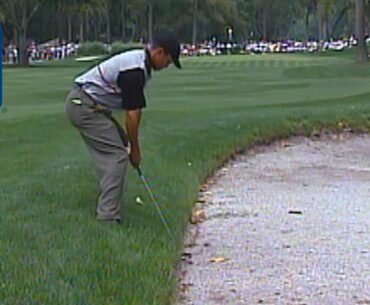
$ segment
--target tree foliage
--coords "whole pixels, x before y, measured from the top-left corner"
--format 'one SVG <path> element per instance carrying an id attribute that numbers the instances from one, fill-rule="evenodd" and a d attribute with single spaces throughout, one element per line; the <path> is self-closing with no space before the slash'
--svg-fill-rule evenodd
<path id="1" fill-rule="evenodd" d="M 182 41 L 195 43 L 215 37 L 220 40 L 228 39 L 227 31 L 231 28 L 234 40 L 248 40 L 309 39 L 315 39 L 326 40 L 332 38 L 348 37 L 356 32 L 356 17 L 355 4 L 357 0 L 196 0 L 0 0 L 0 20 L 4 25 L 5 42 L 13 41 L 20 45 L 26 44 L 26 38 L 40 42 L 57 38 L 78 41 L 101 41 L 105 42 L 124 41 L 148 41 L 154 32 L 165 30 L 171 30 L 177 33 Z M 370 0 L 364 0 L 366 5 L 364 29 L 368 33 L 369 14 L 368 4 Z"/>

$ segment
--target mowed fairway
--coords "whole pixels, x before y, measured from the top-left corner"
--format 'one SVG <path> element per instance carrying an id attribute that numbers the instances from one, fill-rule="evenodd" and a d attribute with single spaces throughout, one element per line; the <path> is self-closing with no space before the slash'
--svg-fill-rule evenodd
<path id="1" fill-rule="evenodd" d="M 144 113 L 141 132 L 143 158 L 142 167 L 177 237 L 177 245 L 172 243 L 134 171 L 130 170 L 123 203 L 124 226 L 120 226 L 97 222 L 94 217 L 97 189 L 94 170 L 87 151 L 77 132 L 71 126 L 64 113 L 64 99 L 75 75 L 88 66 L 69 62 L 30 69 L 4 69 L 4 105 L 8 111 L 0 114 L 0 305 L 160 305 L 170 304 L 175 292 L 176 278 L 174 271 L 181 254 L 182 233 L 201 183 L 226 158 L 238 149 L 262 139 L 269 140 L 294 134 L 306 134 L 322 126 L 335 127 L 351 126 L 357 129 L 367 129 L 370 125 L 370 65 L 354 65 L 352 57 L 342 56 L 266 55 L 184 59 L 182 71 L 171 69 L 155 75 L 148 87 L 148 106 Z M 144 199 L 143 207 L 135 203 L 136 195 Z"/>

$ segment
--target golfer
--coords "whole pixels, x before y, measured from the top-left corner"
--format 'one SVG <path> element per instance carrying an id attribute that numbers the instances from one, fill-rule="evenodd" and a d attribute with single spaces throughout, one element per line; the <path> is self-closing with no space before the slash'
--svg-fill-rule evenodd
<path id="1" fill-rule="evenodd" d="M 179 60 L 180 46 L 176 37 L 172 34 L 162 34 L 155 37 L 146 49 L 126 51 L 112 57 L 98 64 L 74 80 L 74 85 L 67 97 L 66 112 L 73 125 L 77 128 L 89 151 L 95 165 L 99 181 L 99 195 L 96 214 L 97 219 L 121 223 L 120 206 L 125 178 L 129 159 L 134 169 L 139 167 L 141 156 L 139 141 L 139 128 L 142 110 L 146 105 L 144 90 L 147 81 L 151 78 L 152 70 L 159 71 L 167 67 L 172 63 L 178 68 L 182 68 Z M 112 110 L 124 110 L 126 131 L 112 116 Z"/>

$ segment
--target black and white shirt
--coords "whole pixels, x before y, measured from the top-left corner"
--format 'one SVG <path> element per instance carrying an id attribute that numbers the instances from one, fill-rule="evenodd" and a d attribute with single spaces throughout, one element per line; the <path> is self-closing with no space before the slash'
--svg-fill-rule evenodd
<path id="1" fill-rule="evenodd" d="M 126 110 L 134 110 L 146 107 L 146 102 L 144 92 L 144 88 L 151 75 L 151 68 L 149 52 L 146 50 L 133 50 L 118 54 L 106 60 L 94 67 L 75 79 L 75 83 L 82 87 L 85 92 L 98 103 L 110 109 L 115 110 L 123 109 Z"/>

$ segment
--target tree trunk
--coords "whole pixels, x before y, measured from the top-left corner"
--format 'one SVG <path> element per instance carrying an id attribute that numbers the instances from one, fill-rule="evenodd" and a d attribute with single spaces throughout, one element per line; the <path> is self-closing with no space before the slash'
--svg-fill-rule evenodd
<path id="1" fill-rule="evenodd" d="M 305 21 L 306 37 L 307 42 L 309 39 L 309 28 L 310 14 L 310 10 L 311 9 L 307 8 L 305 16 Z"/>
<path id="2" fill-rule="evenodd" d="M 364 62 L 368 60 L 367 45 L 366 46 L 365 35 L 365 0 L 356 0 L 356 35 L 358 42 L 358 44 L 356 50 L 356 56 L 357 62 Z"/>
<path id="3" fill-rule="evenodd" d="M 57 37 L 60 39 L 64 40 L 66 39 L 65 22 L 64 17 L 63 19 L 62 15 L 58 15 L 57 20 Z"/>
<path id="4" fill-rule="evenodd" d="M 121 38 L 124 43 L 126 39 L 126 23 L 125 4 L 125 0 L 121 0 Z"/>
<path id="5" fill-rule="evenodd" d="M 320 43 L 323 39 L 323 22 L 322 17 L 320 12 L 319 11 L 318 22 L 318 35 L 319 41 Z"/>
<path id="6" fill-rule="evenodd" d="M 148 0 L 148 37 L 147 37 L 149 42 L 152 41 L 153 35 L 153 4 L 152 0 Z"/>
<path id="7" fill-rule="evenodd" d="M 100 36 L 101 24 L 101 18 L 100 13 L 95 13 L 96 15 L 94 17 L 95 22 L 93 22 L 93 31 L 95 41 L 100 39 L 99 34 Z"/>
<path id="8" fill-rule="evenodd" d="M 324 29 L 325 17 L 323 4 L 320 4 L 319 2 L 317 10 L 318 22 L 318 31 L 319 41 L 321 42 L 325 40 L 324 33 Z"/>
<path id="9" fill-rule="evenodd" d="M 329 38 L 328 33 L 329 32 L 328 25 L 328 21 L 326 17 L 323 21 L 323 30 L 322 28 L 323 39 L 324 41 L 328 41 L 328 36 Z"/>
<path id="10" fill-rule="evenodd" d="M 349 5 L 346 5 L 341 11 L 337 18 L 336 19 L 333 25 L 331 33 L 333 34 L 331 35 L 335 35 L 336 33 L 337 28 L 340 22 L 342 21 L 346 14 L 349 8 Z"/>
<path id="11" fill-rule="evenodd" d="M 70 14 L 68 13 L 67 17 L 67 21 L 68 35 L 68 42 L 72 41 L 73 37 L 72 36 L 72 18 Z"/>
<path id="12" fill-rule="evenodd" d="M 24 11 L 20 25 L 19 31 L 18 35 L 19 35 L 19 46 L 19 51 L 18 55 L 19 65 L 23 66 L 27 66 L 29 62 L 28 63 L 27 40 L 27 20 L 26 11 Z"/>
<path id="13" fill-rule="evenodd" d="M 107 0 L 106 5 L 105 15 L 106 23 L 106 41 L 107 43 L 111 43 L 111 26 L 110 13 L 110 9 L 109 0 Z"/>
<path id="14" fill-rule="evenodd" d="M 131 42 L 135 40 L 136 30 L 136 24 L 134 24 L 132 25 L 131 38 L 130 40 Z"/>
<path id="15" fill-rule="evenodd" d="M 370 14 L 369 9 L 369 2 L 367 1 L 365 1 L 365 14 L 364 12 L 365 18 L 365 33 L 369 34 L 369 15 L 370 17 L 369 12 Z"/>
<path id="16" fill-rule="evenodd" d="M 19 32 L 19 46 L 18 51 L 19 49 L 18 57 L 18 61 L 19 65 L 23 66 L 27 66 L 29 62 L 28 63 L 27 40 L 27 26 L 24 28 L 22 27 Z"/>
<path id="17" fill-rule="evenodd" d="M 14 26 L 13 29 L 13 44 L 18 45 L 19 43 L 19 39 L 18 30 L 16 26 Z"/>
<path id="18" fill-rule="evenodd" d="M 85 14 L 85 38 L 88 42 L 90 38 L 90 15 L 87 11 Z"/>
<path id="19" fill-rule="evenodd" d="M 193 19 L 192 36 L 192 44 L 195 45 L 197 44 L 198 21 L 198 0 L 193 0 Z"/>
<path id="20" fill-rule="evenodd" d="M 80 25 L 79 30 L 79 41 L 82 42 L 84 41 L 84 20 L 83 16 L 84 17 L 83 13 L 80 13 L 79 18 Z"/>
<path id="21" fill-rule="evenodd" d="M 265 0 L 263 0 L 262 6 L 263 4 L 262 11 L 262 26 L 263 36 L 263 40 L 266 41 L 268 40 L 268 28 L 267 19 L 268 11 L 267 13 L 268 6 L 268 2 Z"/>

